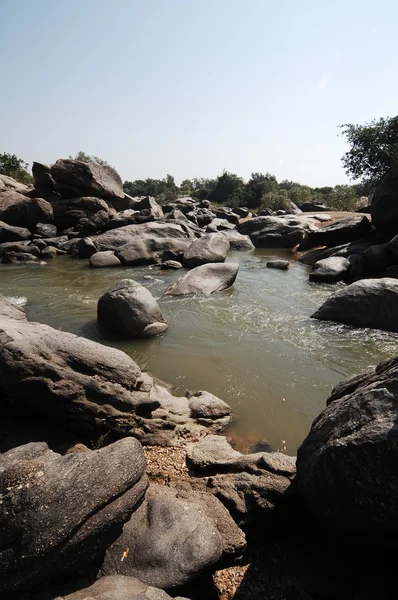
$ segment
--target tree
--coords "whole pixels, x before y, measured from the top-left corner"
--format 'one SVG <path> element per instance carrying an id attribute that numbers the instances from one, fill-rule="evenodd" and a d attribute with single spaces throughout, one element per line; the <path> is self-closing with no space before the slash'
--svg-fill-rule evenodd
<path id="1" fill-rule="evenodd" d="M 290 201 L 288 195 L 288 191 L 281 189 L 276 189 L 275 191 L 271 191 L 264 194 L 261 199 L 261 208 L 267 208 L 274 211 L 277 210 L 285 210 L 290 208 Z"/>
<path id="2" fill-rule="evenodd" d="M 94 155 L 89 155 L 82 151 L 80 151 L 74 156 L 70 155 L 68 159 L 76 160 L 84 162 L 92 163 L 96 163 L 102 165 L 108 165 L 108 163 L 104 160 Z"/>
<path id="3" fill-rule="evenodd" d="M 243 195 L 244 187 L 243 179 L 238 176 L 238 175 L 224 171 L 222 175 L 218 176 L 216 186 L 210 195 L 209 200 L 214 203 L 223 204 L 228 203 L 232 205 L 236 205 L 240 203 L 240 200 Z"/>
<path id="4" fill-rule="evenodd" d="M 33 178 L 27 170 L 28 166 L 28 163 L 24 162 L 23 159 L 18 158 L 15 154 L 4 153 L 0 155 L 0 172 L 1 174 L 9 176 L 22 183 L 28 184 L 33 182 Z"/>
<path id="5" fill-rule="evenodd" d="M 386 173 L 391 165 L 392 156 L 398 151 L 398 116 L 392 118 L 388 117 L 372 121 L 363 125 L 347 124 L 341 125 L 344 134 L 351 148 L 341 159 L 347 174 L 354 180 L 361 179 L 363 184 L 367 184 L 373 189 L 379 179 Z"/>
<path id="6" fill-rule="evenodd" d="M 243 203 L 250 208 L 256 208 L 260 206 L 264 194 L 277 191 L 278 187 L 278 183 L 275 177 L 269 173 L 264 174 L 256 172 L 251 174 L 251 178 L 245 186 Z"/>
<path id="7" fill-rule="evenodd" d="M 218 179 L 202 178 L 194 178 L 192 181 L 193 187 L 192 196 L 199 200 L 209 199 L 215 188 L 217 184 Z"/>

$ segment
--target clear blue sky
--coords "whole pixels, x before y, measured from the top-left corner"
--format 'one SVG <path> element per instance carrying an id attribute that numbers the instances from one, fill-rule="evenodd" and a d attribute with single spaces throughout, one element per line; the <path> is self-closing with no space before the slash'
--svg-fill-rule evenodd
<path id="1" fill-rule="evenodd" d="M 360 123 L 383 116 L 394 116 L 398 113 L 397 40 L 398 4 L 397 0 L 155 0 L 0 0 L 0 152 L 13 152 L 30 163 L 34 160 L 50 163 L 81 150 L 102 157 L 118 169 L 123 179 L 175 176 L 177 181 L 187 177 L 214 177 L 224 169 L 235 172 L 247 179 L 252 171 L 272 172 L 280 180 L 285 178 L 315 186 L 348 182 L 339 160 L 346 147 L 337 125 L 348 122 Z"/>

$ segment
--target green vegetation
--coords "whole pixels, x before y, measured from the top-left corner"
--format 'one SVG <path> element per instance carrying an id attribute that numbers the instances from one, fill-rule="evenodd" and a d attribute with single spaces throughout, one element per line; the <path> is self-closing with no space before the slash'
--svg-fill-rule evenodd
<path id="1" fill-rule="evenodd" d="M 102 165 L 108 165 L 107 161 L 104 160 L 94 155 L 89 155 L 82 151 L 80 151 L 74 156 L 70 155 L 68 159 L 76 160 L 89 163 L 96 163 Z"/>
<path id="2" fill-rule="evenodd" d="M 28 164 L 14 154 L 2 153 L 0 156 L 0 174 L 8 176 L 20 182 L 25 184 L 29 184 L 33 182 L 33 177 L 27 172 Z"/>

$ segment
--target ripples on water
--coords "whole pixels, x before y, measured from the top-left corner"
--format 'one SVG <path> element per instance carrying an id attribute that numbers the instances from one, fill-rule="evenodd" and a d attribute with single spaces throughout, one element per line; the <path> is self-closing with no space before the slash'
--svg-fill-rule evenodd
<path id="1" fill-rule="evenodd" d="M 284 251 L 258 250 L 230 253 L 228 260 L 240 262 L 240 268 L 234 288 L 213 296 L 178 299 L 171 297 L 160 301 L 162 312 L 170 324 L 165 336 L 149 340 L 117 341 L 104 339 L 96 324 L 97 299 L 113 284 L 123 278 L 133 278 L 147 287 L 156 298 L 160 298 L 166 287 L 181 275 L 181 271 L 169 273 L 153 267 L 90 270 L 86 261 L 62 257 L 46 266 L 0 265 L 3 294 L 13 298 L 21 305 L 25 304 L 30 319 L 116 346 L 128 353 L 141 367 L 149 370 L 159 378 L 174 385 L 177 391 L 205 389 L 221 397 L 232 406 L 237 417 L 237 422 L 230 434 L 241 448 L 248 449 L 261 439 L 265 439 L 276 449 L 294 453 L 308 431 L 313 418 L 322 410 L 332 386 L 345 377 L 360 372 L 397 353 L 398 335 L 377 330 L 359 329 L 313 320 L 308 318 L 337 287 L 308 282 L 308 267 L 292 260 L 290 271 L 280 271 L 266 268 L 266 261 L 275 258 L 290 258 Z"/>

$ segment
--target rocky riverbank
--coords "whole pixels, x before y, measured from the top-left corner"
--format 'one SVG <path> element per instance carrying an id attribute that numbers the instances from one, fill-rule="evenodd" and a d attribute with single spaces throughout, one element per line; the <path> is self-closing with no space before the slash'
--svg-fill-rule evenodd
<path id="1" fill-rule="evenodd" d="M 340 383 L 332 392 L 325 409 L 315 421 L 296 458 L 277 452 L 239 453 L 222 434 L 234 419 L 228 403 L 204 390 L 180 397 L 149 375 L 122 351 L 28 320 L 25 311 L 6 298 L 0 297 L 1 436 L 0 473 L 0 590 L 6 598 L 46 600 L 61 596 L 71 600 L 199 598 L 243 599 L 260 598 L 390 598 L 393 583 L 388 562 L 397 543 L 396 400 L 398 393 L 396 357 L 379 365 L 375 370 Z M 293 205 L 290 213 L 250 217 L 247 210 L 222 209 L 184 197 L 162 208 L 151 198 L 131 198 L 124 193 L 119 175 L 111 167 L 61 159 L 51 167 L 34 163 L 35 184 L 32 189 L 0 176 L 0 254 L 2 263 L 27 263 L 42 269 L 47 261 L 65 253 L 86 261 L 93 268 L 147 265 L 188 270 L 165 291 L 164 297 L 221 293 L 239 277 L 239 263 L 225 262 L 230 248 L 249 251 L 255 247 L 280 247 L 303 253 L 300 260 L 312 265 L 311 282 L 347 282 L 313 314 L 314 318 L 396 331 L 398 255 L 395 211 L 397 160 L 376 191 L 371 216 L 357 215 L 340 220 L 303 212 Z M 167 323 L 157 302 L 145 287 L 126 277 L 98 300 L 98 322 L 103 329 L 123 337 L 167 336 Z M 17 443 L 21 423 L 31 423 L 29 443 Z M 362 565 L 361 575 L 346 559 L 353 552 Z M 388 221 L 379 212 L 389 210 Z"/>

